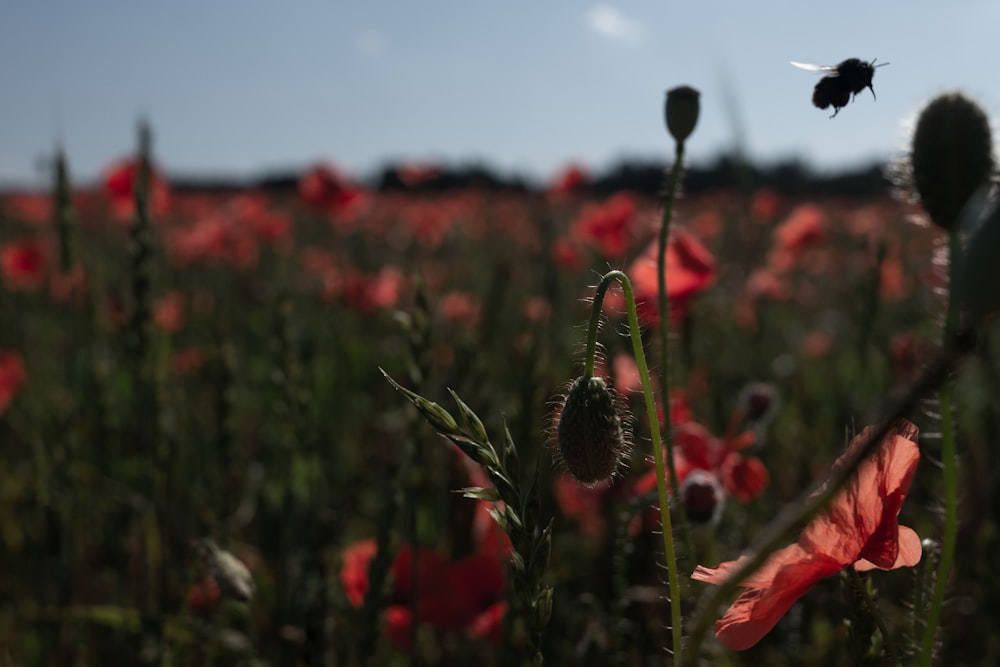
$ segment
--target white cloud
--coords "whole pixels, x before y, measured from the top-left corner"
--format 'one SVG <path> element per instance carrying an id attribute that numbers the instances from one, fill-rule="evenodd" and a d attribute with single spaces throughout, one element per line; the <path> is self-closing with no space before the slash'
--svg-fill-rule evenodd
<path id="1" fill-rule="evenodd" d="M 594 32 L 602 37 L 617 41 L 634 44 L 640 43 L 644 39 L 645 32 L 642 26 L 637 22 L 624 14 L 616 8 L 608 5 L 596 5 L 587 10 L 586 21 L 589 28 Z"/>
<path id="2" fill-rule="evenodd" d="M 374 31 L 364 31 L 355 36 L 353 45 L 356 52 L 362 56 L 372 58 L 382 55 L 388 49 L 388 41 L 384 34 Z"/>

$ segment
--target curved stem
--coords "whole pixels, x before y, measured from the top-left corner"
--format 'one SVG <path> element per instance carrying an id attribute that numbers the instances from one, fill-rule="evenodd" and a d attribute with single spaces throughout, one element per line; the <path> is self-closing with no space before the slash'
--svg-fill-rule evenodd
<path id="1" fill-rule="evenodd" d="M 921 667 L 929 667 L 932 662 L 937 631 L 945 592 L 947 588 L 954 557 L 958 526 L 958 480 L 951 383 L 945 381 L 939 395 L 941 422 L 943 481 L 945 500 L 945 515 L 938 573 L 935 581 L 921 648 L 920 663 Z M 957 264 L 961 255 L 961 239 L 959 225 L 954 225 L 949 237 L 949 294 L 944 333 L 945 342 L 953 335 L 958 323 L 958 299 L 954 298 L 953 289 L 957 276 Z"/>
<path id="2" fill-rule="evenodd" d="M 640 331 L 632 285 L 626 274 L 616 269 L 604 275 L 595 292 L 588 338 L 586 365 L 592 374 L 596 345 L 596 331 L 604 296 L 612 281 L 617 280 L 623 289 L 628 315 L 630 336 L 638 369 L 642 384 L 653 452 L 665 558 L 670 596 L 672 636 L 674 665 L 678 667 L 682 664 L 682 641 L 680 584 L 672 535 L 672 526 L 667 492 L 663 450 L 655 401 L 640 335 Z"/>
<path id="3" fill-rule="evenodd" d="M 659 236 L 657 259 L 658 302 L 660 318 L 659 333 L 660 355 L 660 387 L 664 405 L 665 436 L 664 443 L 666 447 L 670 484 L 676 494 L 679 489 L 679 481 L 674 463 L 672 425 L 670 417 L 669 344 L 669 298 L 667 293 L 666 272 L 666 253 L 673 207 L 683 166 L 684 152 L 684 142 L 676 142 L 675 157 L 666 194 Z M 690 559 L 696 560 L 692 539 L 685 516 L 678 516 L 682 536 Z"/>

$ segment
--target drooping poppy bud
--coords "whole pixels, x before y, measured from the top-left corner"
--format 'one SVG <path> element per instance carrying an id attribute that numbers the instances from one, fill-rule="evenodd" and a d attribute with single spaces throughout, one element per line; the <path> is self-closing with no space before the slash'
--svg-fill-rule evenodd
<path id="1" fill-rule="evenodd" d="M 590 485 L 609 478 L 614 474 L 632 447 L 630 434 L 626 428 L 629 418 L 625 404 L 601 377 L 581 376 L 572 383 L 558 414 L 556 433 L 557 446 L 556 457 L 571 475 L 581 483 Z"/>

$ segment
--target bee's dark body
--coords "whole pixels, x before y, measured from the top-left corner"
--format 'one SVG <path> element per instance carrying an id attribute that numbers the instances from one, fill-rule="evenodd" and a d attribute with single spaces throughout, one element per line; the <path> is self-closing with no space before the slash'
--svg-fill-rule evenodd
<path id="1" fill-rule="evenodd" d="M 866 88 L 871 89 L 874 99 L 875 95 L 872 83 L 876 66 L 873 62 L 867 62 L 857 58 L 850 58 L 834 66 L 827 66 L 809 65 L 792 62 L 798 67 L 828 73 L 816 83 L 813 93 L 812 101 L 815 106 L 821 109 L 826 109 L 832 106 L 834 110 L 832 117 L 836 116 L 840 109 L 846 106 L 851 99 Z"/>

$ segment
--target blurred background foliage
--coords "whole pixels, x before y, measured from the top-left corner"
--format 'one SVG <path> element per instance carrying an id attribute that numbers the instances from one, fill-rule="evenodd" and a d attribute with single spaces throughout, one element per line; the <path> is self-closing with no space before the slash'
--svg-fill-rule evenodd
<path id="1" fill-rule="evenodd" d="M 344 549 L 375 537 L 395 554 L 407 545 L 434 551 L 453 563 L 476 551 L 479 504 L 452 492 L 474 484 L 475 472 L 418 417 L 377 368 L 446 406 L 450 387 L 482 418 L 496 443 L 507 424 L 527 472 L 537 471 L 543 519 L 554 518 L 549 580 L 556 594 L 543 649 L 551 664 L 661 664 L 669 619 L 648 498 L 634 491 L 650 454 L 641 397 L 631 389 L 624 316 L 609 309 L 601 338 L 606 373 L 626 392 L 636 415 L 636 446 L 630 466 L 611 489 L 567 489 L 551 462 L 547 431 L 551 402 L 579 372 L 590 289 L 609 267 L 632 273 L 656 234 L 665 165 L 625 165 L 598 176 L 574 167 L 541 186 L 499 177 L 484 167 L 393 166 L 367 185 L 325 166 L 252 184 L 169 182 L 152 166 L 145 207 L 137 211 L 132 197 L 143 160 L 130 157 L 110 167 L 102 184 L 85 188 L 57 175 L 51 192 L 5 192 L 0 199 L 0 607 L 0 664 L 504 664 L 505 649 L 481 633 L 419 624 L 402 651 L 378 608 L 372 617 L 351 596 Z M 752 451 L 770 472 L 767 487 L 750 501 L 728 497 L 717 522 L 695 528 L 698 559 L 681 553 L 682 573 L 736 557 L 774 513 L 825 472 L 854 432 L 875 421 L 929 361 L 940 338 L 945 273 L 939 258 L 944 237 L 891 194 L 879 168 L 821 178 L 796 162 L 764 169 L 724 156 L 714 166 L 688 169 L 674 224 L 690 232 L 711 256 L 711 281 L 671 317 L 675 403 L 717 437 L 728 435 L 741 392 L 751 382 L 769 382 L 778 397 L 773 419 L 757 427 Z M 992 664 L 999 658 L 1000 580 L 993 573 L 998 544 L 998 335 L 992 330 L 956 378 L 962 484 L 960 543 L 940 636 L 941 664 Z M 711 664 L 850 664 L 852 639 L 866 635 L 840 580 L 834 576 L 812 589 L 759 645 L 742 654 L 708 646 Z M 900 520 L 931 542 L 940 536 L 940 459 L 933 403 L 920 414 L 922 462 Z M 898 646 L 910 647 L 922 621 L 910 611 L 933 575 L 924 566 L 869 577 Z M 209 537 L 247 566 L 257 586 L 249 603 L 228 598 L 196 544 Z M 685 609 L 693 609 L 702 586 L 690 583 Z"/>

